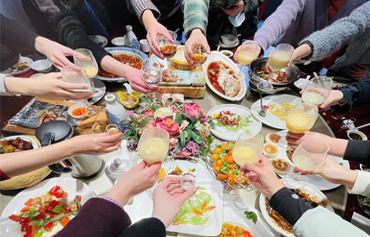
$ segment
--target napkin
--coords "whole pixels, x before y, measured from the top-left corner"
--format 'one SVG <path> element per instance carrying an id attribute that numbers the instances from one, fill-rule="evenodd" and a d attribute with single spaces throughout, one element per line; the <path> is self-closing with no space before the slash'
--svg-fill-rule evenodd
<path id="1" fill-rule="evenodd" d="M 370 235 L 370 219 L 367 218 L 361 215 L 356 212 L 354 212 L 351 221 L 351 223 L 359 228 L 365 232 Z"/>

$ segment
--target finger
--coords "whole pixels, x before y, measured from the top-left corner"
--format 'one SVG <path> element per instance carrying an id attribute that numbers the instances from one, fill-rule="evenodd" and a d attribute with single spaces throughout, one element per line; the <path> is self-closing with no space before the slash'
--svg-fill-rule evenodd
<path id="1" fill-rule="evenodd" d="M 165 38 L 171 42 L 173 45 L 175 42 L 172 38 L 170 34 L 168 33 L 167 29 L 164 31 L 160 33 L 165 36 Z"/>
<path id="2" fill-rule="evenodd" d="M 62 78 L 62 76 L 61 72 L 51 72 L 53 73 L 49 73 L 45 74 L 53 78 L 60 79 Z"/>
<path id="3" fill-rule="evenodd" d="M 156 54 L 159 58 L 164 59 L 164 57 L 162 53 L 161 54 L 161 49 L 158 42 L 157 38 L 157 34 L 151 34 L 151 42 Z"/>
<path id="4" fill-rule="evenodd" d="M 189 189 L 180 196 L 178 197 L 181 202 L 182 203 L 193 195 L 198 191 L 199 187 L 193 187 Z"/>
<path id="5" fill-rule="evenodd" d="M 153 175 L 157 175 L 155 174 L 158 173 L 161 167 L 162 162 L 161 164 L 161 162 L 156 162 L 158 163 L 152 163 L 147 169 L 148 172 Z"/>
<path id="6" fill-rule="evenodd" d="M 92 91 L 83 92 L 67 91 L 62 91 L 64 92 L 61 99 L 67 99 L 78 100 L 87 99 L 91 97 L 92 97 L 93 93 Z"/>
<path id="7" fill-rule="evenodd" d="M 131 170 L 135 170 L 133 171 L 135 172 L 145 169 L 146 165 L 147 165 L 145 161 L 143 161 L 141 162 Z"/>
<path id="8" fill-rule="evenodd" d="M 188 62 L 191 66 L 195 66 L 194 65 L 192 58 L 193 56 L 192 49 L 192 45 L 191 47 L 190 43 L 186 45 L 185 46 L 185 57 Z"/>
<path id="9" fill-rule="evenodd" d="M 121 142 L 122 133 L 118 132 L 120 133 L 110 135 L 111 134 L 106 133 L 104 133 L 109 135 L 107 136 L 106 136 L 100 139 L 104 143 L 110 144 L 114 144 L 118 142 Z"/>
<path id="10" fill-rule="evenodd" d="M 293 138 L 298 140 L 298 139 L 302 138 L 305 134 L 306 133 L 295 133 L 288 131 L 287 133 L 287 137 L 285 138 Z"/>
<path id="11" fill-rule="evenodd" d="M 178 196 L 186 192 L 185 190 L 180 187 L 177 188 L 173 190 L 168 192 L 171 196 Z"/>
<path id="12" fill-rule="evenodd" d="M 49 59 L 57 69 L 61 70 L 64 66 L 64 65 L 58 58 L 50 59 L 49 57 Z"/>
<path id="13" fill-rule="evenodd" d="M 73 64 L 72 62 L 67 59 L 64 55 L 58 55 L 56 56 L 62 64 L 63 66 L 67 66 Z"/>
<path id="14" fill-rule="evenodd" d="M 181 183 L 180 182 L 176 182 L 176 183 L 171 182 L 167 189 L 168 192 L 170 192 L 176 189 L 181 188 Z"/>
<path id="15" fill-rule="evenodd" d="M 89 89 L 89 86 L 88 85 L 72 83 L 61 81 L 59 81 L 59 86 L 61 89 L 68 90 L 76 90 Z M 78 91 L 73 91 L 76 92 L 78 93 Z"/>

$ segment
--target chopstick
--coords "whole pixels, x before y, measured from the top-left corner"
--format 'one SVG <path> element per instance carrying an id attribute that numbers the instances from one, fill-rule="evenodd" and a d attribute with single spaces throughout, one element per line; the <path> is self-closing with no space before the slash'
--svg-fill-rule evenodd
<path id="1" fill-rule="evenodd" d="M 370 123 L 365 123 L 367 124 L 364 124 L 360 126 L 356 127 L 356 129 L 359 129 L 364 128 L 370 126 Z"/>

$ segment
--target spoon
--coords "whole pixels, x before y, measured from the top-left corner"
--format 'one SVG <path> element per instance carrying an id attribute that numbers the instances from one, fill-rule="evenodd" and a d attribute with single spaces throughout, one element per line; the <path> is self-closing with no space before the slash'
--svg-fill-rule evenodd
<path id="1" fill-rule="evenodd" d="M 122 84 L 125 86 L 129 94 L 133 96 L 139 97 L 143 97 L 144 94 L 139 92 L 134 91 L 131 86 L 130 84 L 126 83 Z"/>

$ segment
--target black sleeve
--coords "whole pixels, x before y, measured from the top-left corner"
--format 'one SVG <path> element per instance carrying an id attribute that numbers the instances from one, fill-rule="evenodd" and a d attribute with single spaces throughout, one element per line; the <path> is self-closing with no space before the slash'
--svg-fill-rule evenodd
<path id="1" fill-rule="evenodd" d="M 34 46 L 34 42 L 36 38 L 38 35 L 34 32 L 28 29 L 22 25 L 15 21 L 5 17 L 4 15 L 0 14 L 0 28 L 1 32 L 0 37 L 0 44 L 9 45 L 13 45 L 17 47 L 27 48 L 27 49 L 35 51 Z"/>
<path id="2" fill-rule="evenodd" d="M 124 231 L 123 231 L 119 237 L 165 237 L 166 235 L 166 229 L 164 225 L 159 219 L 155 218 L 147 218 L 139 221 L 135 223 L 129 227 Z"/>
<path id="3" fill-rule="evenodd" d="M 311 207 L 306 203 L 296 194 L 295 194 L 290 190 L 286 188 L 282 188 L 272 196 L 270 202 L 270 206 L 276 211 L 287 221 L 293 226 L 298 220 L 307 210 L 311 209 Z"/>
<path id="4" fill-rule="evenodd" d="M 343 158 L 347 160 L 352 161 L 363 164 L 367 167 L 370 167 L 370 141 L 361 141 L 349 140 L 348 143 L 345 153 Z"/>

